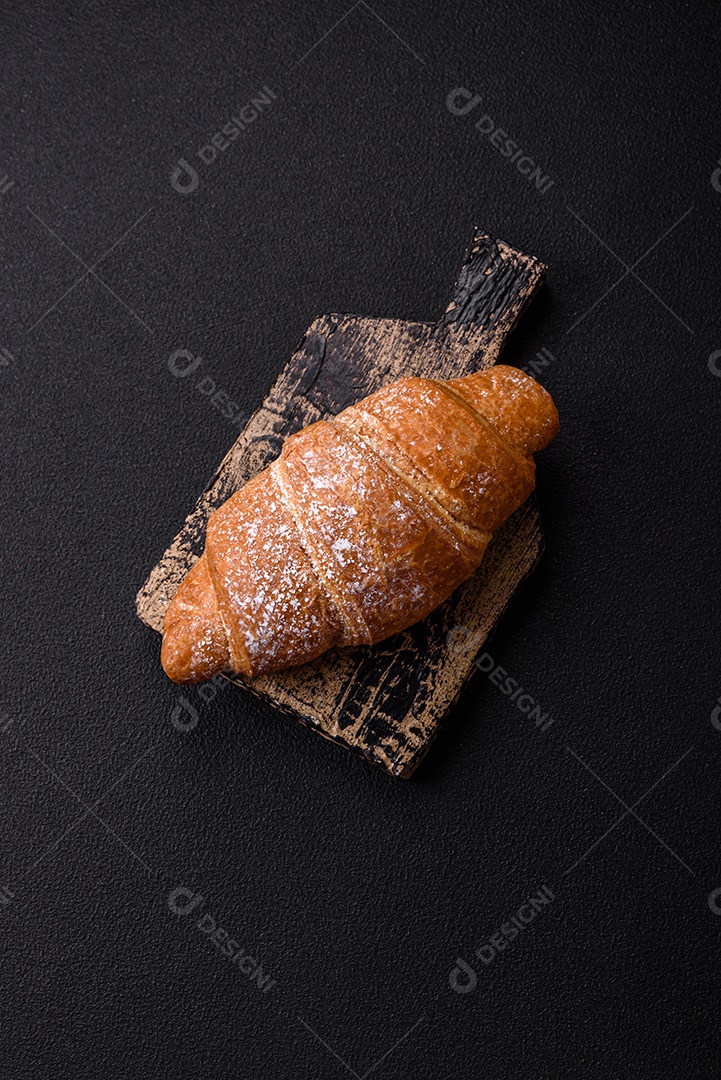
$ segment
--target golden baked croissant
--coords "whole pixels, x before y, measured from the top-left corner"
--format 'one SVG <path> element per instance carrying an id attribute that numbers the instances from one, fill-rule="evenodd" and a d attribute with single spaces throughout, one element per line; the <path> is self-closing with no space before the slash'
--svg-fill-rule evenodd
<path id="1" fill-rule="evenodd" d="M 478 567 L 494 530 L 528 497 L 535 485 L 534 453 L 547 445 L 558 431 L 558 415 L 549 393 L 518 369 L 499 365 L 456 380 L 442 381 L 412 377 L 399 379 L 330 419 L 306 427 L 286 440 L 279 457 L 211 514 L 207 527 L 205 551 L 180 585 L 165 615 L 161 659 L 168 677 L 179 683 L 203 681 L 222 671 L 252 676 L 306 663 L 333 646 L 374 644 L 424 618 Z"/>

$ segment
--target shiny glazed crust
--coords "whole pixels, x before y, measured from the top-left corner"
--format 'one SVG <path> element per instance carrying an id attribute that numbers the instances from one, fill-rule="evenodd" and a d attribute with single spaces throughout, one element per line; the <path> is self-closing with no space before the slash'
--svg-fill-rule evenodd
<path id="1" fill-rule="evenodd" d="M 183 580 L 165 615 L 161 660 L 168 677 L 179 683 L 203 681 L 222 671 L 252 676 L 306 663 L 334 646 L 375 643 L 424 618 L 478 567 L 494 530 L 528 497 L 535 485 L 533 453 L 547 445 L 558 431 L 558 415 L 549 393 L 518 369 L 501 365 L 447 382 L 403 377 L 327 421 L 317 422 L 287 439 L 277 460 L 232 496 L 208 519 L 205 552 Z"/>

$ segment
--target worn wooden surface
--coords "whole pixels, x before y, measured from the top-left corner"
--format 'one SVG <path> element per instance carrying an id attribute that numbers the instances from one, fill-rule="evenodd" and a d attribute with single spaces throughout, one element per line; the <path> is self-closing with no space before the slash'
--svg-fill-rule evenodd
<path id="1" fill-rule="evenodd" d="M 445 314 L 435 325 L 335 314 L 317 317 L 263 402 L 221 464 L 213 480 L 136 597 L 139 618 L 160 632 L 165 611 L 178 585 L 202 551 L 207 520 L 212 511 L 278 455 L 284 438 L 306 425 L 335 413 L 403 374 L 455 378 L 495 363 L 505 339 L 543 278 L 543 264 L 477 231 Z M 428 748 L 447 709 L 473 671 L 473 660 L 520 582 L 533 569 L 542 549 L 542 535 L 534 498 L 530 499 L 496 533 L 479 570 L 426 620 L 376 646 L 333 650 L 309 665 L 270 676 L 233 680 L 337 743 L 357 752 L 395 776 L 409 777 Z"/>

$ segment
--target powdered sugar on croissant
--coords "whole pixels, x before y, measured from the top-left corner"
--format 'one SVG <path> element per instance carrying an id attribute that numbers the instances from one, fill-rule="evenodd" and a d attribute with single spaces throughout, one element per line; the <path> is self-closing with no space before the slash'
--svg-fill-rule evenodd
<path id="1" fill-rule="evenodd" d="M 415 377 L 399 379 L 329 420 L 315 423 L 286 439 L 279 458 L 232 496 L 208 520 L 205 551 L 179 587 L 165 615 L 161 660 L 166 673 L 177 683 L 202 681 L 221 671 L 252 676 L 308 662 L 334 646 L 375 643 L 424 618 L 478 567 L 494 530 L 528 497 L 535 485 L 534 453 L 548 444 L 558 431 L 558 415 L 549 393 L 518 369 L 500 365 L 462 378 L 444 382 Z"/>

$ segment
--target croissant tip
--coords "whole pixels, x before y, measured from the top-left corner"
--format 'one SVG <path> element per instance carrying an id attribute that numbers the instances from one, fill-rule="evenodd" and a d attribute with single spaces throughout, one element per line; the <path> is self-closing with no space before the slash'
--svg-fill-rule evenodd
<path id="1" fill-rule="evenodd" d="M 201 682 L 226 669 L 230 661 L 227 638 L 219 613 L 205 557 L 202 557 L 190 570 L 180 585 L 165 614 L 161 652 L 161 664 L 168 677 L 175 683 L 184 684 Z"/>
<path id="2" fill-rule="evenodd" d="M 178 640 L 177 635 L 171 632 L 163 634 L 161 649 L 161 664 L 166 675 L 175 683 L 181 685 L 200 681 L 196 673 L 195 666 L 192 661 L 192 646 L 188 641 Z"/>

